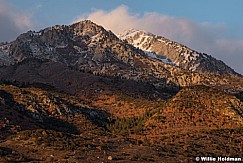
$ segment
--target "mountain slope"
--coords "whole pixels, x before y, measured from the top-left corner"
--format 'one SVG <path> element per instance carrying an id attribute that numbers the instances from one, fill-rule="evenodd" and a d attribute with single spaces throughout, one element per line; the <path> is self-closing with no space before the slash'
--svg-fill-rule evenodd
<path id="1" fill-rule="evenodd" d="M 126 92 L 126 94 L 133 96 L 140 96 L 145 98 L 152 97 L 156 97 L 163 98 L 162 91 L 157 89 L 150 83 L 143 82 L 139 82 L 132 80 L 122 79 L 115 77 L 99 76 L 92 74 L 84 72 L 77 71 L 72 69 L 64 64 L 59 62 L 55 62 L 48 60 L 42 60 L 34 58 L 28 58 L 23 61 L 11 66 L 7 66 L 0 68 L 0 79 L 6 83 L 13 81 L 20 84 L 29 84 L 42 87 L 45 87 L 49 89 L 55 89 L 66 92 L 73 95 L 82 96 L 86 94 L 91 94 L 94 96 L 100 93 L 119 91 Z M 174 92 L 167 92 L 167 96 Z M 166 94 L 166 92 L 163 93 Z"/>
<path id="2" fill-rule="evenodd" d="M 112 99 L 102 100 L 104 105 L 99 105 L 99 108 L 93 108 L 93 104 L 99 102 L 96 98 L 90 99 L 93 103 L 81 100 L 79 98 L 63 93 L 31 87 L 22 87 L 5 84 L 0 84 L 0 127 L 1 131 L 0 136 L 0 161 L 3 162 L 37 162 L 52 162 L 50 161 L 60 162 L 64 161 L 69 162 L 91 161 L 94 162 L 116 160 L 127 162 L 137 161 L 142 162 L 166 162 L 181 161 L 186 162 L 191 161 L 193 162 L 198 155 L 206 156 L 213 153 L 215 158 L 224 155 L 238 157 L 242 157 L 242 146 L 243 142 L 242 135 L 242 117 L 243 105 L 239 100 L 234 97 L 213 89 L 205 87 L 194 87 L 186 88 L 182 90 L 164 105 L 157 101 L 140 99 L 138 98 L 131 99 L 123 95 L 113 102 L 107 103 Z M 121 108 L 129 107 L 128 110 L 120 110 L 120 114 L 114 114 L 114 107 L 117 108 L 114 104 L 119 104 Z M 135 108 L 136 115 L 129 114 Z M 146 108 L 145 113 L 140 109 L 144 107 Z"/>
<path id="3" fill-rule="evenodd" d="M 159 60 L 163 60 L 168 63 L 173 64 L 187 70 L 192 71 L 203 73 L 212 73 L 222 75 L 232 75 L 236 76 L 240 75 L 231 68 L 221 61 L 216 59 L 211 56 L 204 53 L 201 53 L 191 49 L 179 43 L 172 41 L 160 36 L 157 36 L 153 34 L 133 29 L 131 29 L 119 35 L 122 40 L 127 40 L 131 44 L 150 54 L 152 53 L 154 57 L 158 58 Z"/>

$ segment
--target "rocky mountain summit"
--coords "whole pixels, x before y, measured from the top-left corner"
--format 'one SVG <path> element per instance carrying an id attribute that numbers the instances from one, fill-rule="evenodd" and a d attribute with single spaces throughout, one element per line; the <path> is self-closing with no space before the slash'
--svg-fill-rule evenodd
<path id="1" fill-rule="evenodd" d="M 11 58 L 4 64 L 20 62 L 26 58 L 32 57 L 42 59 L 48 59 L 55 62 L 60 62 L 78 70 L 86 72 L 90 72 L 97 75 L 100 74 L 111 76 L 118 76 L 126 78 L 134 77 L 141 78 L 134 72 L 139 72 L 141 77 L 143 72 L 144 73 L 148 74 L 152 65 L 155 61 L 149 61 L 147 55 L 142 51 L 135 48 L 131 45 L 122 41 L 111 32 L 106 30 L 102 27 L 95 24 L 90 21 L 81 21 L 81 22 L 68 26 L 55 26 L 36 32 L 30 31 L 21 35 L 14 41 L 9 44 L 1 46 L 2 52 L 1 54 L 2 62 L 7 59 L 4 58 Z M 9 48 L 4 51 L 5 46 Z"/>
<path id="2" fill-rule="evenodd" d="M 161 36 L 154 35 L 154 34 L 139 30 L 131 29 L 119 35 L 120 38 L 127 41 L 131 44 L 140 49 L 144 51 L 154 58 L 182 68 L 190 71 L 202 73 L 212 73 L 222 75 L 233 75 L 238 76 L 239 74 L 235 72 L 235 71 L 220 60 L 215 59 L 215 58 L 207 54 L 198 52 L 193 50 L 188 47 L 177 42 L 175 42 Z"/>
<path id="3" fill-rule="evenodd" d="M 120 35 L 120 39 L 110 31 L 105 30 L 104 28 L 88 20 L 86 20 L 70 25 L 57 25 L 38 31 L 40 32 L 31 31 L 21 34 L 15 41 L 0 45 L 0 65 L 12 65 L 28 58 L 36 58 L 44 60 L 48 60 L 61 63 L 73 69 L 98 75 L 114 77 L 125 79 L 151 83 L 157 87 L 199 85 L 199 84 L 208 85 L 227 85 L 229 82 L 221 78 L 230 78 L 235 76 L 240 79 L 239 75 L 221 61 L 216 60 L 210 56 L 196 52 L 178 43 L 172 42 L 162 37 L 137 31 L 132 30 L 123 35 Z M 226 77 L 220 77 L 221 73 Z M 120 40 L 125 38 L 126 41 Z"/>

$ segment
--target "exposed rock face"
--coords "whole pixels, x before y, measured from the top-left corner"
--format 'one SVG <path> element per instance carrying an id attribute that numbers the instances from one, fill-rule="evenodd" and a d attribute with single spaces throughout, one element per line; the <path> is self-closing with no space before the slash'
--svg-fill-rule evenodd
<path id="1" fill-rule="evenodd" d="M 222 61 L 218 60 L 207 54 L 198 52 L 187 47 L 181 44 L 167 39 L 163 37 L 154 35 L 150 33 L 146 33 L 145 31 L 141 31 L 133 29 L 126 31 L 122 34 L 118 35 L 121 39 L 126 40 L 131 44 L 147 52 L 153 53 L 159 59 L 166 59 L 170 61 L 175 65 L 180 67 L 186 70 L 203 73 L 208 72 L 206 73 L 211 73 L 223 75 L 239 75 L 232 69 L 224 63 Z"/>
<path id="2" fill-rule="evenodd" d="M 10 44 L 6 43 L 2 43 L 2 45 L 0 42 L 0 65 L 9 65 L 11 63 L 12 59 L 8 54 L 9 50 Z"/>

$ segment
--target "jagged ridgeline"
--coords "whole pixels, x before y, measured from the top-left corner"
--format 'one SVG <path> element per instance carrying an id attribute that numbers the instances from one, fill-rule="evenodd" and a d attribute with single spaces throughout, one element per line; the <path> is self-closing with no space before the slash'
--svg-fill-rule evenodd
<path id="1" fill-rule="evenodd" d="M 198 52 L 193 50 L 188 47 L 177 42 L 172 41 L 161 36 L 154 35 L 154 34 L 139 30 L 131 29 L 119 35 L 120 39 L 127 40 L 131 44 L 143 50 L 152 57 L 157 59 L 182 68 L 191 71 L 205 73 L 205 72 L 209 73 L 213 73 L 223 75 L 240 75 L 231 68 L 221 61 L 216 59 L 208 54 Z"/>
<path id="2" fill-rule="evenodd" d="M 76 69 L 86 72 L 90 72 L 97 75 L 116 76 L 122 78 L 145 81 L 153 81 L 155 85 L 165 85 L 166 82 L 181 86 L 196 84 L 203 84 L 205 80 L 214 80 L 211 78 L 218 78 L 211 75 L 240 76 L 236 72 L 221 61 L 218 60 L 208 55 L 194 51 L 185 46 L 162 37 L 140 31 L 132 30 L 120 35 L 121 40 L 111 32 L 106 30 L 102 27 L 88 20 L 86 20 L 68 26 L 64 25 L 58 25 L 41 30 L 39 32 L 31 31 L 22 34 L 14 41 L 0 46 L 0 64 L 5 65 L 13 64 L 30 57 L 42 59 L 47 59 L 55 62 L 59 62 Z"/>

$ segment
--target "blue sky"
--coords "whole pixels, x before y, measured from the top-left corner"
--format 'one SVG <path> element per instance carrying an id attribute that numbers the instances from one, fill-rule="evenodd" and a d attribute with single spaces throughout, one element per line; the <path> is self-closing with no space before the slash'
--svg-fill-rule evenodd
<path id="1" fill-rule="evenodd" d="M 241 0 L 174 0 L 155 0 L 151 1 L 145 0 L 136 1 L 126 0 L 90 0 L 86 1 L 82 0 L 8 0 L 8 2 L 12 3 L 21 9 L 31 14 L 38 19 L 39 26 L 44 27 L 56 24 L 66 24 L 70 23 L 72 19 L 79 15 L 91 12 L 91 11 L 96 9 L 111 10 L 123 4 L 124 5 L 128 6 L 129 10 L 135 14 L 139 13 L 140 14 L 146 12 L 156 12 L 161 14 L 179 17 L 184 17 L 192 20 L 196 22 L 207 22 L 221 24 L 227 24 L 228 27 L 241 32 L 239 26 L 243 27 L 243 1 Z"/>
<path id="2" fill-rule="evenodd" d="M 0 0 L 0 41 L 10 41 L 16 38 L 19 34 L 28 30 L 39 30 L 46 27 L 58 24 L 70 24 L 76 21 L 85 19 L 89 19 L 111 30 L 117 34 L 128 28 L 139 28 L 168 38 L 182 43 L 196 50 L 208 53 L 217 58 L 222 60 L 239 72 L 243 74 L 243 64 L 242 66 L 243 57 L 243 0 L 150 0 L 143 0 L 136 1 L 126 0 L 39 0 Z"/>

